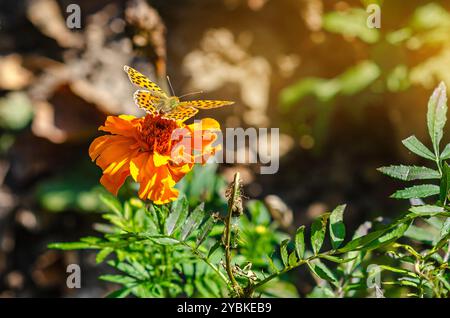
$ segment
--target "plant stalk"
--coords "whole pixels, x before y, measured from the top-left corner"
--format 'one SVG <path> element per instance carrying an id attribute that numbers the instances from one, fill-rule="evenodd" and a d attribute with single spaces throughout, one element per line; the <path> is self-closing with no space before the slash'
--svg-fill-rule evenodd
<path id="1" fill-rule="evenodd" d="M 240 189 L 240 175 L 238 171 L 234 176 L 233 186 L 231 195 L 228 202 L 228 206 L 227 215 L 225 221 L 224 241 L 225 247 L 225 265 L 226 271 L 231 283 L 232 287 L 234 291 L 238 297 L 243 297 L 243 291 L 241 287 L 234 277 L 231 261 L 231 233 L 233 210 L 235 203 L 238 198 Z"/>

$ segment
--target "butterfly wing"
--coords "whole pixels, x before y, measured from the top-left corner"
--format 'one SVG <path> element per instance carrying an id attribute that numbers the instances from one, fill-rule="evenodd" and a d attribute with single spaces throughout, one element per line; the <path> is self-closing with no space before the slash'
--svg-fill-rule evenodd
<path id="1" fill-rule="evenodd" d="M 160 99 L 159 97 L 152 95 L 152 93 L 148 91 L 142 90 L 137 90 L 134 94 L 133 96 L 135 103 L 138 107 L 155 116 L 159 113 L 157 106 L 158 106 Z"/>
<path id="2" fill-rule="evenodd" d="M 129 78 L 132 83 L 138 86 L 146 89 L 152 92 L 154 92 L 162 98 L 168 98 L 168 96 L 164 92 L 158 85 L 151 81 L 144 75 L 136 70 L 128 66 L 124 66 L 124 71 L 127 73 Z"/>
<path id="3" fill-rule="evenodd" d="M 172 119 L 176 121 L 180 121 L 183 122 L 192 117 L 198 112 L 198 109 L 188 106 L 183 106 L 179 105 L 176 109 L 171 112 L 163 114 L 164 119 L 165 118 Z"/>
<path id="4" fill-rule="evenodd" d="M 227 105 L 231 105 L 235 103 L 231 101 L 207 100 L 194 100 L 192 101 L 185 101 L 180 103 L 180 107 L 194 107 L 200 109 L 210 109 L 222 107 Z"/>

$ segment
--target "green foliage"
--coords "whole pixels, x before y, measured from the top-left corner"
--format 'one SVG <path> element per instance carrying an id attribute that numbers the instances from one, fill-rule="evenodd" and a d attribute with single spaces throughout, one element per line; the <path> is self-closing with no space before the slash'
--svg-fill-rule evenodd
<path id="1" fill-rule="evenodd" d="M 287 273 L 300 267 L 307 268 L 318 284 L 307 297 L 343 297 L 382 296 L 391 292 L 405 292 L 407 297 L 450 297 L 449 270 L 450 244 L 450 209 L 448 205 L 450 168 L 445 161 L 448 150 L 440 151 L 447 111 L 445 86 L 441 84 L 430 99 L 427 119 L 433 150 L 429 150 L 413 136 L 404 140 L 404 145 L 414 153 L 434 162 L 436 169 L 419 166 L 394 165 L 378 168 L 381 173 L 406 182 L 436 179 L 436 183 L 416 184 L 395 192 L 392 197 L 398 199 L 428 198 L 429 202 L 420 202 L 394 220 L 382 220 L 363 223 L 349 239 L 344 220 L 345 204 L 317 217 L 310 226 L 303 225 L 294 231 L 293 238 L 279 230 L 262 201 L 248 201 L 242 214 L 237 208 L 243 203 L 238 173 L 227 190 L 219 189 L 220 179 L 215 176 L 215 167 L 193 173 L 203 177 L 200 181 L 190 176 L 182 187 L 192 198 L 182 194 L 177 201 L 161 206 L 146 203 L 134 197 L 123 202 L 109 195 L 100 196 L 108 212 L 102 215 L 108 223 L 96 228 L 102 233 L 101 237 L 84 237 L 79 242 L 55 243 L 49 247 L 63 250 L 84 249 L 97 249 L 97 262 L 105 262 L 116 270 L 118 274 L 102 275 L 101 279 L 121 286 L 108 297 L 125 297 L 130 295 L 144 297 L 297 297 L 296 289 L 287 279 Z M 383 283 L 376 282 L 377 275 L 383 275 Z M 207 206 L 218 206 L 220 212 L 215 212 Z M 227 194 L 224 198 L 220 195 L 221 191 Z M 225 203 L 226 212 L 220 210 Z M 309 233 L 309 241 L 305 238 Z"/>
<path id="2" fill-rule="evenodd" d="M 399 225 L 397 231 L 401 232 L 413 242 L 417 242 L 426 246 L 420 250 L 412 245 L 395 243 L 388 246 L 388 254 L 396 261 L 397 267 L 382 265 L 382 270 L 395 273 L 398 278 L 385 283 L 385 285 L 406 287 L 410 289 L 409 296 L 422 297 L 426 296 L 439 297 L 448 297 L 450 293 L 450 286 L 448 282 L 449 274 L 449 268 L 448 264 L 450 252 L 450 245 L 448 227 L 450 216 L 448 202 L 448 197 L 450 189 L 449 166 L 444 160 L 448 159 L 449 148 L 447 145 L 441 153 L 440 145 L 447 116 L 447 96 L 445 84 L 441 83 L 435 90 L 430 99 L 427 114 L 427 126 L 433 148 L 433 152 L 429 150 L 416 138 L 412 136 L 403 141 L 404 145 L 415 154 L 432 161 L 436 164 L 437 170 L 426 167 L 415 167 L 397 166 L 383 167 L 378 170 L 389 176 L 406 181 L 426 179 L 440 179 L 439 185 L 424 184 L 412 186 L 394 193 L 392 197 L 397 199 L 439 197 L 430 203 L 412 207 L 408 210 L 414 215 L 409 226 L 405 223 Z M 425 229 L 423 224 L 428 224 Z"/>

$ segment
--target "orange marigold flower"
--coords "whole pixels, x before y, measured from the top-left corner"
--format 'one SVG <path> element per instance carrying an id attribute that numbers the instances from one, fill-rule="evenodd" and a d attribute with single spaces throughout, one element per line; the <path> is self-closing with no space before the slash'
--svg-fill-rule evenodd
<path id="1" fill-rule="evenodd" d="M 144 117 L 140 118 L 128 115 L 108 116 L 104 125 L 98 129 L 111 134 L 96 138 L 89 147 L 89 155 L 103 171 L 100 182 L 107 190 L 116 195 L 119 189 L 129 175 L 140 184 L 139 195 L 140 199 L 148 199 L 157 204 L 164 204 L 174 200 L 178 197 L 178 190 L 173 187 L 187 173 L 191 171 L 195 162 L 205 163 L 207 159 L 218 151 L 220 146 L 213 145 L 220 127 L 219 123 L 213 119 L 207 118 L 190 125 L 148 114 Z"/>

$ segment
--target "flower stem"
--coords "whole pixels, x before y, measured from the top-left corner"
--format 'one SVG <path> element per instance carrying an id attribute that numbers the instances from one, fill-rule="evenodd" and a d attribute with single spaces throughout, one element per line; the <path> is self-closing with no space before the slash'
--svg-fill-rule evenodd
<path id="1" fill-rule="evenodd" d="M 238 171 L 234 176 L 233 186 L 231 194 L 228 203 L 228 208 L 227 215 L 225 221 L 224 241 L 225 247 L 225 267 L 233 289 L 238 297 L 243 297 L 243 291 L 241 287 L 234 277 L 231 261 L 231 233 L 233 210 L 236 205 L 236 200 L 238 200 L 240 189 L 240 175 Z"/>

